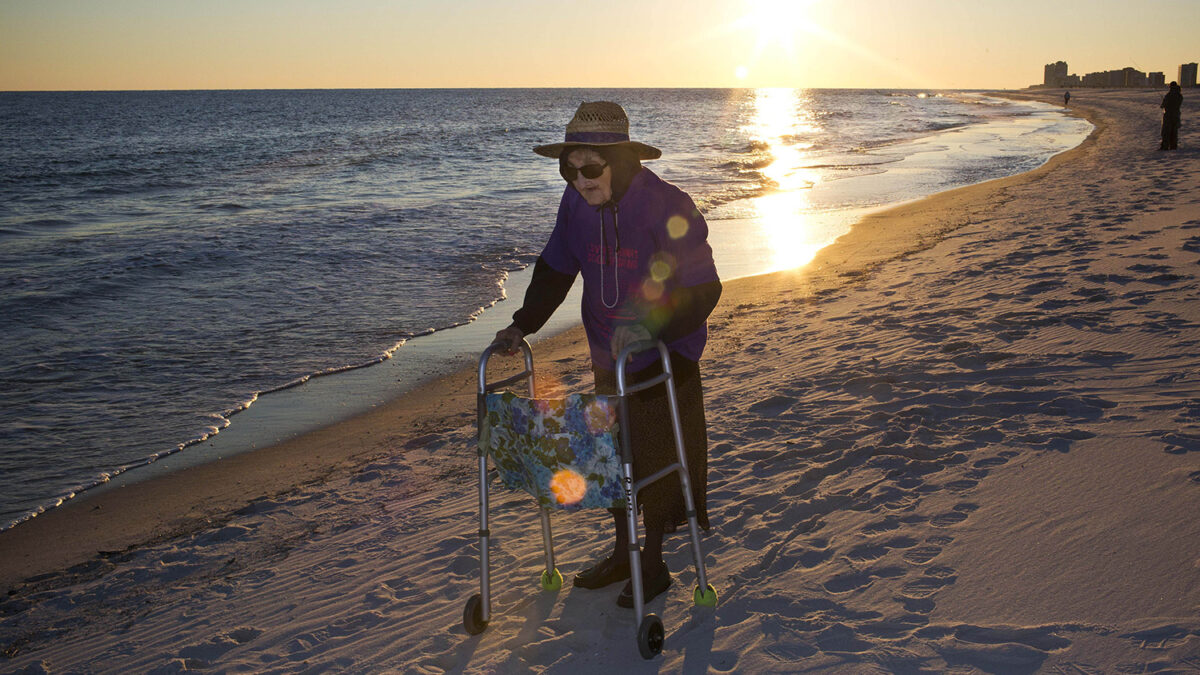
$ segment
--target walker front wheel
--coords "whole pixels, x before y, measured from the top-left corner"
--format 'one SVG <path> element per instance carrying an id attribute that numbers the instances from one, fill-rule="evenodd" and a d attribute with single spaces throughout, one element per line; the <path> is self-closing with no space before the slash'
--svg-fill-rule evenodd
<path id="1" fill-rule="evenodd" d="M 637 639 L 639 651 L 643 658 L 649 660 L 660 654 L 663 648 L 665 632 L 661 621 L 655 614 L 650 614 L 644 617 L 639 627 Z"/>
<path id="2" fill-rule="evenodd" d="M 463 618 L 464 627 L 469 634 L 474 635 L 480 634 L 486 629 L 488 622 L 483 620 L 482 615 L 482 599 L 480 594 L 474 594 L 468 601 L 464 609 Z"/>

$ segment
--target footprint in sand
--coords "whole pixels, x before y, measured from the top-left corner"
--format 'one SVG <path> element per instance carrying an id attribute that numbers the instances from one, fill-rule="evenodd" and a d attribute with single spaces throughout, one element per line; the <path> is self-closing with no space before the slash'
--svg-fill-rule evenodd
<path id="1" fill-rule="evenodd" d="M 1106 672 L 1101 668 L 1088 663 L 1076 662 L 1064 662 L 1053 666 L 1051 671 L 1060 675 L 1102 675 Z M 1138 670 L 1132 672 L 1143 672 L 1144 666 L 1138 666 Z M 1118 666 L 1117 672 L 1123 672 Z"/>
<path id="2" fill-rule="evenodd" d="M 838 594 L 860 589 L 870 585 L 878 578 L 893 578 L 902 576 L 907 572 L 904 568 L 893 566 L 865 570 L 860 572 L 851 572 L 838 575 L 824 584 L 824 588 L 831 593 Z"/>
<path id="3" fill-rule="evenodd" d="M 198 535 L 193 539 L 193 543 L 199 547 L 226 543 L 247 536 L 253 532 L 252 528 L 239 525 L 229 525 L 214 531 L 209 531 Z"/>
<path id="4" fill-rule="evenodd" d="M 965 624 L 955 628 L 954 635 L 957 640 L 968 643 L 988 645 L 1015 644 L 1024 645 L 1045 652 L 1066 649 L 1071 645 L 1071 641 L 1056 634 L 1053 627 L 1017 628 L 980 626 Z"/>
<path id="5" fill-rule="evenodd" d="M 1020 294 L 1024 296 L 1028 296 L 1035 295 L 1055 290 L 1064 286 L 1065 282 L 1057 280 L 1040 280 L 1021 289 Z"/>
<path id="6" fill-rule="evenodd" d="M 869 524 L 862 528 L 862 534 L 870 535 L 897 530 L 901 527 L 901 522 L 899 518 L 895 516 L 887 516 L 882 520 Z"/>
<path id="7" fill-rule="evenodd" d="M 938 536 L 926 538 L 924 544 L 910 550 L 905 551 L 904 560 L 911 565 L 925 565 L 930 562 L 936 557 L 942 555 L 942 549 L 955 539 L 952 537 L 944 537 Z"/>
<path id="8" fill-rule="evenodd" d="M 1131 304 L 1138 306 L 1148 304 L 1153 301 L 1153 294 L 1139 291 L 1132 291 L 1121 296 L 1121 299 Z"/>
<path id="9" fill-rule="evenodd" d="M 1200 452 L 1200 435 L 1182 432 L 1161 432 L 1158 436 L 1165 445 L 1164 451 L 1170 454 L 1185 454 L 1189 452 Z"/>
<path id="10" fill-rule="evenodd" d="M 952 511 L 933 517 L 930 522 L 935 527 L 944 528 L 959 524 L 967 519 L 971 512 L 977 509 L 977 505 L 969 503 L 963 503 L 955 506 Z"/>
<path id="11" fill-rule="evenodd" d="M 1141 649 L 1151 649 L 1160 650 L 1173 648 L 1181 645 L 1190 638 L 1191 632 L 1188 628 L 1175 624 L 1168 624 L 1162 626 L 1120 635 L 1120 637 L 1134 641 Z"/>
<path id="12" fill-rule="evenodd" d="M 904 553 L 903 558 L 905 561 L 915 565 L 924 565 L 930 562 L 944 551 L 940 546 L 927 545 L 914 548 Z"/>
<path id="13" fill-rule="evenodd" d="M 926 570 L 923 576 L 919 578 L 904 584 L 902 590 L 905 597 L 919 599 L 926 599 L 957 580 L 957 571 L 947 567 L 935 567 Z"/>
<path id="14" fill-rule="evenodd" d="M 834 555 L 832 550 L 825 549 L 823 550 L 809 550 L 801 554 L 797 560 L 802 568 L 809 569 L 816 567 L 830 559 Z"/>
<path id="15" fill-rule="evenodd" d="M 1092 350 L 1085 350 L 1077 356 L 1079 360 L 1100 365 L 1112 365 L 1125 360 L 1132 358 L 1134 354 L 1118 351 Z"/>
<path id="16" fill-rule="evenodd" d="M 911 548 L 917 544 L 917 540 L 911 537 L 903 536 L 894 538 L 882 543 L 869 543 L 860 545 L 850 550 L 845 556 L 850 560 L 856 562 L 872 562 L 885 556 L 890 550 Z"/>
<path id="17" fill-rule="evenodd" d="M 932 599 L 898 596 L 893 599 L 902 604 L 906 611 L 916 615 L 926 615 L 931 614 L 936 607 L 936 603 Z"/>
<path id="18" fill-rule="evenodd" d="M 749 412 L 758 415 L 768 417 L 776 417 L 785 412 L 797 403 L 797 399 L 785 396 L 773 396 L 766 399 L 761 400 L 749 406 Z"/>
<path id="19" fill-rule="evenodd" d="M 204 668 L 219 661 L 224 654 L 234 648 L 252 641 L 262 635 L 263 631 L 254 628 L 240 627 L 231 631 L 215 636 L 207 642 L 183 647 L 179 651 L 177 655 L 186 664 L 191 668 Z"/>
<path id="20" fill-rule="evenodd" d="M 1166 273 L 1170 272 L 1171 268 L 1166 266 L 1153 264 L 1138 263 L 1125 268 L 1141 275 L 1145 275 L 1157 273 Z"/>
<path id="21" fill-rule="evenodd" d="M 961 479 L 946 483 L 945 486 L 950 491 L 958 493 L 965 492 L 977 486 L 979 482 L 978 480 L 970 479 Z"/>
<path id="22" fill-rule="evenodd" d="M 1003 457 L 990 457 L 975 462 L 972 466 L 975 468 L 990 468 L 1006 464 L 1009 460 Z"/>
<path id="23" fill-rule="evenodd" d="M 1183 275 L 1175 273 L 1170 267 L 1161 265 L 1141 264 L 1140 263 L 1127 267 L 1128 270 L 1136 272 L 1142 275 L 1141 282 L 1164 286 L 1171 285 L 1193 277 L 1190 275 Z"/>
<path id="24" fill-rule="evenodd" d="M 881 545 L 865 544 L 856 547 L 848 552 L 845 556 L 850 560 L 856 562 L 872 562 L 881 558 L 887 554 L 889 549 Z"/>
<path id="25" fill-rule="evenodd" d="M 1135 279 L 1124 275 L 1114 274 L 1091 274 L 1083 277 L 1087 282 L 1102 284 L 1109 283 L 1113 283 L 1124 286 Z"/>
<path id="26" fill-rule="evenodd" d="M 1112 300 L 1105 288 L 1093 287 L 1081 287 L 1071 292 L 1072 295 L 1082 298 L 1084 302 L 1109 302 Z"/>

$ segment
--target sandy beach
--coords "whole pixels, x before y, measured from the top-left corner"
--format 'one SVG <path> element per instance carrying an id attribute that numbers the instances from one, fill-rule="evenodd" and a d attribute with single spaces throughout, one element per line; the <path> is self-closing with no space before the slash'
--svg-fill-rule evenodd
<path id="1" fill-rule="evenodd" d="M 1090 139 L 1035 171 L 936 195 L 869 217 L 803 269 L 730 282 L 714 317 L 703 367 L 709 420 L 711 532 L 702 539 L 710 576 L 721 600 L 715 609 L 694 606 L 686 536 L 669 536 L 666 553 L 676 584 L 648 606 L 666 625 L 664 654 L 645 662 L 635 649 L 633 613 L 614 605 L 619 586 L 599 591 L 575 590 L 568 581 L 609 547 L 607 514 L 555 514 L 556 549 L 567 584 L 558 594 L 540 590 L 541 541 L 535 509 L 526 495 L 493 491 L 493 618 L 485 633 L 470 637 L 461 626 L 462 605 L 477 588 L 474 372 L 461 372 L 354 419 L 289 442 L 67 504 L 0 534 L 0 671 L 25 673 L 318 672 L 962 672 L 1148 673 L 1200 671 L 1200 207 L 1200 137 L 1186 103 L 1179 151 L 1157 153 L 1161 91 L 1074 91 L 1070 107 L 1097 125 Z M 547 393 L 590 389 L 581 328 L 540 342 L 534 350 Z M 1004 93 L 1059 104 L 1061 90 Z"/>

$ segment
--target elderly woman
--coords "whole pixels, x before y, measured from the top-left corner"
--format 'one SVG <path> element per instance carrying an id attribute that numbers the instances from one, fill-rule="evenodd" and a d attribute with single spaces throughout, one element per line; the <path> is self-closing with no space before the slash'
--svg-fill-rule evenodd
<path id="1" fill-rule="evenodd" d="M 706 507 L 707 441 L 699 364 L 707 339 L 706 320 L 719 299 L 721 288 L 707 239 L 708 226 L 689 196 L 640 164 L 662 155 L 658 149 L 629 139 L 629 120 L 620 105 L 608 101 L 581 104 L 566 129 L 565 141 L 533 148 L 537 154 L 559 160 L 560 173 L 567 183 L 558 211 L 556 225 L 537 262 L 521 308 L 513 316 L 513 323 L 495 336 L 514 353 L 521 338 L 539 330 L 564 299 L 578 273 L 583 275 L 582 315 L 598 394 L 616 394 L 615 359 L 623 347 L 639 340 L 662 340 L 667 344 L 675 377 L 691 485 L 700 527 L 709 529 Z M 662 556 L 663 535 L 687 517 L 678 478 L 674 474 L 638 492 L 646 534 L 642 557 L 644 598 L 647 602 L 669 588 L 672 578 Z M 674 461 L 674 446 L 664 384 L 631 396 L 629 416 L 637 480 Z M 592 590 L 630 579 L 629 554 L 630 534 L 624 512 L 613 508 L 616 536 L 612 554 L 576 576 L 574 585 Z M 626 368 L 629 383 L 643 381 L 663 372 L 655 352 L 636 354 Z M 634 606 L 630 582 L 616 601 L 625 608 Z"/>

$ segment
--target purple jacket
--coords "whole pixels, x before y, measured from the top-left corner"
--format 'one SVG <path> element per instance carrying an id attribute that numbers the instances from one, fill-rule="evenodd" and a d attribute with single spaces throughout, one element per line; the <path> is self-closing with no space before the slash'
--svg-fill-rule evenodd
<path id="1" fill-rule="evenodd" d="M 656 336 L 671 316 L 673 291 L 718 280 L 704 218 L 686 193 L 644 168 L 638 172 L 616 206 L 593 207 L 568 185 L 560 203 L 556 225 L 541 255 L 549 266 L 563 275 L 583 275 L 582 317 L 594 365 L 610 371 L 616 368 L 610 352 L 611 337 L 616 326 L 640 323 Z M 668 343 L 669 349 L 690 360 L 699 361 L 707 340 L 707 325 L 702 322 L 699 328 Z M 656 361 L 656 355 L 649 353 L 636 357 L 628 369 L 633 373 Z"/>

